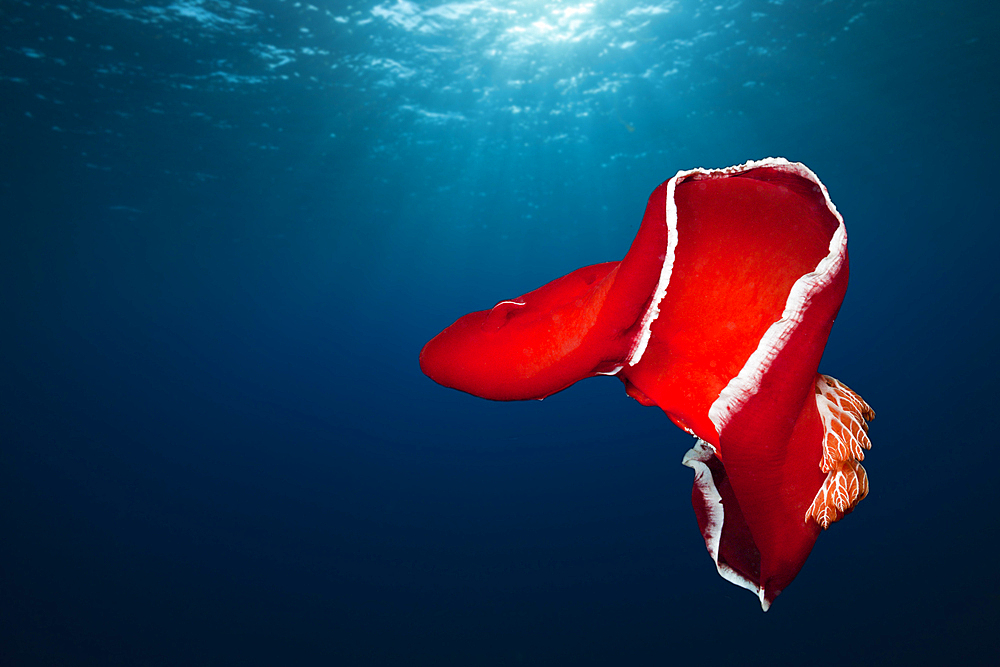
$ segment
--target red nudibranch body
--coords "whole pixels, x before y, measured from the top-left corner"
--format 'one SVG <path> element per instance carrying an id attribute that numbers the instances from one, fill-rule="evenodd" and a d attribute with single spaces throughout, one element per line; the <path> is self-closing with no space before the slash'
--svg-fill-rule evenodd
<path id="1" fill-rule="evenodd" d="M 696 472 L 692 502 L 709 553 L 723 578 L 757 593 L 764 610 L 797 575 L 820 532 L 852 510 L 869 490 L 861 461 L 870 445 L 866 426 L 875 414 L 861 398 L 836 379 L 817 373 L 824 346 L 846 290 L 848 278 L 847 231 L 822 182 L 803 164 L 772 158 L 723 169 L 682 171 L 653 190 L 637 235 L 624 260 L 584 267 L 520 297 L 462 317 L 425 345 L 420 356 L 421 369 L 437 383 L 492 400 L 541 399 L 595 374 L 617 375 L 629 395 L 644 405 L 660 407 L 677 425 L 699 439 L 682 461 Z"/>

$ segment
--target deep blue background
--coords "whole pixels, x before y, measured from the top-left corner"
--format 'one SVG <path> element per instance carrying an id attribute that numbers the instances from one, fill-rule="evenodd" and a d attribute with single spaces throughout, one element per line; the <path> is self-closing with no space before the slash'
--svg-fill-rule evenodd
<path id="1" fill-rule="evenodd" d="M 998 664 L 997 325 L 998 12 L 996 3 L 899 0 L 606 2 L 322 3 L 198 1 L 5 2 L 0 5 L 0 302 L 3 311 L 0 427 L 0 663 L 14 665 L 298 665 L 921 664 Z M 821 368 L 858 390 L 878 412 L 867 462 L 873 491 L 856 512 L 822 536 L 804 570 L 765 615 L 752 595 L 721 580 L 705 552 L 690 507 L 691 471 L 679 463 L 691 440 L 657 411 L 631 401 L 614 378 L 592 379 L 539 403 L 495 404 L 441 388 L 420 375 L 416 356 L 423 343 L 458 316 L 526 291 L 579 266 L 621 257 L 634 235 L 650 190 L 682 168 L 726 166 L 772 154 L 804 162 L 824 180 L 849 229 L 853 277 Z"/>

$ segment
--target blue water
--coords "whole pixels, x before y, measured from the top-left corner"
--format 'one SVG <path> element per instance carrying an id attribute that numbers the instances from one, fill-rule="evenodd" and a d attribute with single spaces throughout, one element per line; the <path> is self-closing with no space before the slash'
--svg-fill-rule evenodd
<path id="1" fill-rule="evenodd" d="M 997 3 L 900 0 L 601 2 L 502 1 L 305 3 L 208 0 L 44 2 L 9 0 L 0 7 L 0 282 L 3 399 L 0 403 L 0 663 L 7 665 L 326 665 L 997 664 L 1000 608 L 996 381 L 998 312 L 996 168 L 1000 79 Z M 820 368 L 856 389 L 877 411 L 867 466 L 873 491 L 855 512 L 822 535 L 803 571 L 765 615 L 754 596 L 720 579 L 706 553 L 690 505 L 691 471 L 679 463 L 691 440 L 658 411 L 631 401 L 614 378 L 590 379 L 542 402 L 492 403 L 440 387 L 419 373 L 420 346 L 459 315 L 513 297 L 582 265 L 622 258 L 637 228 L 650 191 L 681 168 L 726 166 L 772 155 L 804 162 L 822 178 L 849 227 L 852 282 Z"/>

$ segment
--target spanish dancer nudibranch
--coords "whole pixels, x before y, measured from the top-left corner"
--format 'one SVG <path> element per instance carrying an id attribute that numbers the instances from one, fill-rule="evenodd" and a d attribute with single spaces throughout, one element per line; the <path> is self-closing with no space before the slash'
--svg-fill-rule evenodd
<path id="1" fill-rule="evenodd" d="M 800 571 L 820 532 L 852 511 L 869 490 L 862 459 L 871 445 L 866 429 L 875 412 L 843 383 L 817 372 L 822 353 L 848 284 L 847 230 L 824 185 L 808 167 L 776 157 L 722 169 L 681 171 L 653 191 L 635 239 L 623 260 L 583 267 L 515 299 L 500 301 L 493 309 L 466 314 L 427 343 L 420 355 L 421 370 L 437 383 L 492 400 L 542 399 L 588 376 L 615 375 L 624 383 L 627 394 L 645 406 L 658 406 L 678 426 L 698 439 L 682 461 L 694 470 L 693 506 L 708 551 L 723 578 L 757 593 L 764 611 Z"/>

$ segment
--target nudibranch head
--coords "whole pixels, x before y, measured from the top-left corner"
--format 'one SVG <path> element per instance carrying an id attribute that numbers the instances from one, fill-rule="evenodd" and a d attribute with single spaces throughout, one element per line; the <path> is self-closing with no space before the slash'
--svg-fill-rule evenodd
<path id="1" fill-rule="evenodd" d="M 579 269 L 520 297 L 499 302 L 492 309 L 470 313 L 462 317 L 425 345 L 419 357 L 423 372 L 440 384 L 493 400 L 540 399 L 567 387 L 583 377 L 609 372 L 615 368 L 614 352 L 606 354 L 610 341 L 601 340 L 601 312 L 608 293 L 614 283 L 618 262 L 610 262 Z"/>

